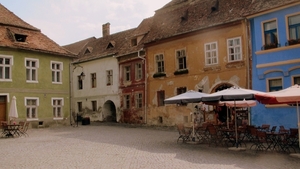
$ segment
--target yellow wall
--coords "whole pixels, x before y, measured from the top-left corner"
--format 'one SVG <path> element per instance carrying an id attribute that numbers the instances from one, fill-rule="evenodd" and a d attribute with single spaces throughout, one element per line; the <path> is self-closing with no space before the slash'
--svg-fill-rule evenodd
<path id="1" fill-rule="evenodd" d="M 195 104 L 188 104 L 188 106 L 184 106 L 168 105 L 157 107 L 157 91 L 164 90 L 165 92 L 165 99 L 177 95 L 177 87 L 185 87 L 189 90 L 198 90 L 197 84 L 201 84 L 204 93 L 213 93 L 215 88 L 224 83 L 227 83 L 235 86 L 237 85 L 244 88 L 248 88 L 248 61 L 246 27 L 242 21 L 238 23 L 229 25 L 203 31 L 197 33 L 192 35 L 182 37 L 153 45 L 149 45 L 147 49 L 148 89 L 148 99 L 147 123 L 151 125 L 173 126 L 177 123 L 184 122 L 184 116 L 188 117 L 189 125 L 191 120 L 190 114 L 194 109 Z M 242 45 L 242 61 L 229 64 L 227 56 L 227 39 L 234 38 L 236 37 L 241 37 Z M 205 58 L 204 43 L 218 42 L 218 54 L 219 64 L 212 66 L 205 66 Z M 186 51 L 188 74 L 178 75 L 173 74 L 176 69 L 176 64 L 175 51 L 179 49 L 185 49 Z M 156 73 L 155 54 L 164 53 L 164 62 L 166 77 L 153 78 L 153 74 Z M 160 115 L 163 119 L 163 123 L 159 123 L 159 119 Z"/>

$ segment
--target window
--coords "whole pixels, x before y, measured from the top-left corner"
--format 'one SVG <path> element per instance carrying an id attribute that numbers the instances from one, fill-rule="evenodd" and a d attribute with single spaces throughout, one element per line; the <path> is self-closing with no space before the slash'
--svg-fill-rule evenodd
<path id="1" fill-rule="evenodd" d="M 136 63 L 135 66 L 135 79 L 138 80 L 142 79 L 143 77 L 142 63 Z"/>
<path id="2" fill-rule="evenodd" d="M 186 87 L 181 87 L 177 88 L 177 95 L 184 93 L 187 91 Z"/>
<path id="3" fill-rule="evenodd" d="M 37 80 L 37 74 L 38 64 L 38 60 L 34 59 L 27 59 L 25 60 L 26 66 L 25 64 L 26 70 L 26 80 L 30 82 L 36 82 Z"/>
<path id="4" fill-rule="evenodd" d="M 187 68 L 186 61 L 186 54 L 185 50 L 177 50 L 176 53 L 176 57 L 178 64 L 178 70 L 185 69 Z"/>
<path id="5" fill-rule="evenodd" d="M 82 102 L 77 102 L 77 106 L 78 112 L 82 112 L 83 111 L 82 106 Z"/>
<path id="6" fill-rule="evenodd" d="M 11 73 L 13 62 L 13 58 L 10 56 L 6 56 L 0 55 L 0 81 L 11 80 Z"/>
<path id="7" fill-rule="evenodd" d="M 142 108 L 143 106 L 143 97 L 142 93 L 136 93 L 135 96 L 135 104 L 136 108 Z"/>
<path id="8" fill-rule="evenodd" d="M 296 15 L 288 17 L 289 34 L 290 41 L 292 39 L 296 40 L 299 39 L 300 39 L 300 14 Z"/>
<path id="9" fill-rule="evenodd" d="M 53 115 L 54 119 L 58 118 L 61 119 L 63 118 L 63 112 L 62 114 L 63 109 L 64 101 L 63 103 L 63 98 L 52 98 Z"/>
<path id="10" fill-rule="evenodd" d="M 62 76 L 63 64 L 60 62 L 51 62 L 52 79 L 52 82 L 55 83 L 61 83 L 62 81 Z"/>
<path id="11" fill-rule="evenodd" d="M 217 47 L 217 43 L 215 42 L 211 43 L 209 43 L 205 44 L 205 64 L 208 65 L 218 64 L 218 60 Z"/>
<path id="12" fill-rule="evenodd" d="M 300 76 L 294 76 L 293 79 L 293 85 L 297 84 L 300 85 Z"/>
<path id="13" fill-rule="evenodd" d="M 91 86 L 92 88 L 96 88 L 97 87 L 96 74 L 97 73 L 92 73 L 91 76 Z"/>
<path id="14" fill-rule="evenodd" d="M 131 81 L 131 74 L 130 76 L 131 72 L 131 66 L 125 66 L 124 69 L 124 80 L 127 81 Z"/>
<path id="15" fill-rule="evenodd" d="M 38 118 L 37 109 L 39 105 L 39 99 L 34 97 L 25 97 L 25 103 L 26 111 L 26 115 L 27 119 L 36 119 Z"/>
<path id="16" fill-rule="evenodd" d="M 92 111 L 97 111 L 97 101 L 91 101 L 92 107 Z"/>
<path id="17" fill-rule="evenodd" d="M 78 77 L 78 89 L 81 90 L 83 89 L 83 81 L 80 75 L 76 77 Z"/>
<path id="18" fill-rule="evenodd" d="M 133 38 L 135 39 L 131 39 L 131 46 L 137 46 L 137 38 Z"/>
<path id="19" fill-rule="evenodd" d="M 165 71 L 164 68 L 164 55 L 162 54 L 158 54 L 155 56 L 156 64 L 157 72 L 159 73 L 163 73 Z"/>
<path id="20" fill-rule="evenodd" d="M 123 101 L 124 103 L 124 107 L 125 109 L 129 109 L 131 105 L 130 102 L 130 95 L 124 95 Z"/>
<path id="21" fill-rule="evenodd" d="M 242 60 L 241 43 L 241 39 L 240 37 L 238 38 L 228 39 L 227 42 L 228 56 L 229 62 Z"/>
<path id="22" fill-rule="evenodd" d="M 164 106 L 165 94 L 165 93 L 162 89 L 161 91 L 157 91 L 157 96 L 158 106 Z"/>
<path id="23" fill-rule="evenodd" d="M 27 35 L 18 34 L 14 34 L 15 40 L 15 41 L 20 42 L 26 42 Z"/>
<path id="24" fill-rule="evenodd" d="M 267 22 L 263 24 L 264 31 L 265 45 L 274 45 L 274 47 L 277 47 L 278 42 L 277 35 L 277 23 L 274 19 L 274 21 Z"/>
<path id="25" fill-rule="evenodd" d="M 282 83 L 282 79 L 280 78 L 276 79 L 269 79 L 268 82 L 269 88 L 269 92 L 281 90 L 283 89 Z"/>
<path id="26" fill-rule="evenodd" d="M 111 85 L 113 85 L 113 70 L 108 70 L 106 71 L 107 77 L 107 82 L 106 82 L 108 86 Z"/>

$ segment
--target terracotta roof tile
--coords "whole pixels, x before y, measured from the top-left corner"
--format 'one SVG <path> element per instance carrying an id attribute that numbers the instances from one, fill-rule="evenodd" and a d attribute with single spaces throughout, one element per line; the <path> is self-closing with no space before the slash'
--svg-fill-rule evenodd
<path id="1" fill-rule="evenodd" d="M 156 12 L 153 18 L 153 23 L 149 34 L 145 42 L 147 43 L 178 35 L 212 27 L 214 26 L 232 22 L 243 19 L 248 15 L 259 12 L 269 9 L 278 7 L 282 5 L 288 4 L 292 2 L 299 2 L 299 0 L 284 0 L 286 1 L 278 0 L 212 0 L 173 0 L 167 4 Z"/>

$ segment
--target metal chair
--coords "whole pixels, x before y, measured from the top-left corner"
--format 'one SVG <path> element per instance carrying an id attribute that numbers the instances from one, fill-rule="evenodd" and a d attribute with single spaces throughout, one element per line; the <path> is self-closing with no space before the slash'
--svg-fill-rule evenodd
<path id="1" fill-rule="evenodd" d="M 186 143 L 189 139 L 191 133 L 189 132 L 191 131 L 187 131 L 184 126 L 183 124 L 177 124 L 177 129 L 179 133 L 179 136 L 177 140 L 177 143 L 180 142 L 181 139 L 183 143 Z"/>

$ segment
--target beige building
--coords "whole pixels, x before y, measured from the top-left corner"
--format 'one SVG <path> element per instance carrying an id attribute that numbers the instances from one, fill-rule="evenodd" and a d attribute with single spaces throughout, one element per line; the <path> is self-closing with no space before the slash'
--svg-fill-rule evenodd
<path id="1" fill-rule="evenodd" d="M 233 86 L 239 86 L 245 88 L 249 88 L 251 67 L 248 52 L 247 22 L 240 15 L 249 1 L 231 3 L 231 0 L 227 1 L 203 1 L 197 0 L 179 1 L 173 0 L 162 8 L 156 11 L 146 45 L 148 80 L 147 82 L 148 98 L 147 124 L 151 125 L 172 126 L 178 123 L 190 124 L 191 120 L 190 114 L 195 111 L 195 104 L 179 105 L 165 105 L 163 100 L 190 90 L 194 90 L 206 93 L 212 93 L 219 90 Z M 212 107 L 206 107 L 205 121 L 215 121 L 215 114 Z"/>

